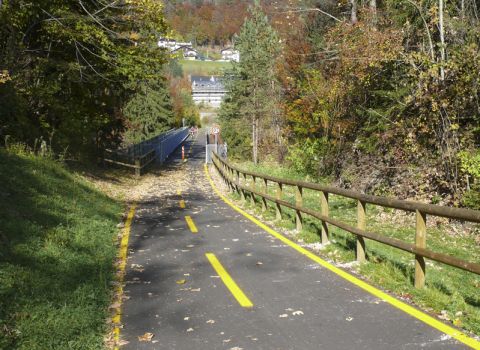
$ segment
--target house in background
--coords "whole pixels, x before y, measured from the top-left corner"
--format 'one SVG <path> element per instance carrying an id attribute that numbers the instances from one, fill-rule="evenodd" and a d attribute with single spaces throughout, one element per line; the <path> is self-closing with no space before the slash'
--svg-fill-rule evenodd
<path id="1" fill-rule="evenodd" d="M 226 90 L 222 78 L 213 76 L 189 76 L 190 80 L 192 84 L 192 95 L 193 99 L 196 104 L 204 104 L 211 107 L 219 108 L 226 93 Z"/>
<path id="2" fill-rule="evenodd" d="M 191 42 L 177 42 L 176 40 L 170 39 L 162 38 L 157 43 L 158 47 L 167 49 L 171 52 L 173 52 L 177 51 L 182 48 L 189 48 L 193 50 L 193 46 Z"/>
<path id="3" fill-rule="evenodd" d="M 190 46 L 182 46 L 172 51 L 172 53 L 177 53 L 181 52 L 183 56 L 184 59 L 189 60 L 195 60 L 199 57 L 199 53 L 194 49 Z"/>
<path id="4" fill-rule="evenodd" d="M 223 61 L 230 61 L 239 62 L 240 60 L 240 55 L 239 51 L 232 48 L 226 48 L 221 51 Z"/>

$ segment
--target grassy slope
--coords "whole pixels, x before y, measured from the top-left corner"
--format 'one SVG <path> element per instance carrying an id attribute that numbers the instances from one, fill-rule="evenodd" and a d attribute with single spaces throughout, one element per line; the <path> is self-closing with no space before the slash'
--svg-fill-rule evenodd
<path id="1" fill-rule="evenodd" d="M 480 276 L 427 260 L 427 273 L 426 288 L 419 290 L 413 287 L 414 264 L 412 255 L 373 241 L 367 241 L 367 254 L 368 262 L 359 266 L 358 272 L 380 286 L 415 302 L 426 309 L 438 313 L 445 310 L 454 324 L 480 335 Z M 480 250 L 473 234 L 452 234 L 453 227 L 445 222 L 429 226 L 427 232 L 427 247 L 435 251 L 449 254 L 470 261 L 480 263 Z M 400 211 L 384 209 L 368 204 L 367 209 L 367 230 L 413 243 L 415 235 L 415 219 L 413 215 L 401 215 Z M 332 260 L 343 263 L 355 260 L 355 236 L 336 228 L 331 227 L 330 231 L 332 244 L 327 246 L 323 252 Z M 330 216 L 356 226 L 356 201 L 331 195 L 329 199 Z M 297 174 L 291 170 L 268 164 L 257 166 L 247 162 L 239 164 L 242 168 L 279 177 L 294 179 L 302 179 L 301 175 Z M 319 232 L 321 225 L 318 220 L 305 217 L 304 230 L 297 235 L 306 242 L 311 243 L 320 241 Z M 320 209 L 320 199 L 318 193 L 308 190 L 304 190 L 304 205 L 313 209 Z M 285 208 L 286 218 L 275 225 L 294 230 L 294 212 Z M 285 187 L 285 199 L 294 203 L 293 187 Z M 276 217 L 270 204 L 270 210 L 263 216 L 273 221 Z M 272 183 L 268 193 L 275 195 L 275 187 Z M 260 206 L 254 208 L 260 214 Z"/>
<path id="2" fill-rule="evenodd" d="M 103 337 L 106 332 L 105 320 L 111 294 L 110 282 L 113 278 L 113 261 L 116 255 L 116 249 L 113 243 L 117 232 L 116 226 L 122 208 L 120 204 L 98 192 L 77 176 L 70 173 L 59 164 L 50 160 L 26 155 L 17 156 L 0 149 L 0 211 L 0 349 L 103 349 Z"/>
<path id="3" fill-rule="evenodd" d="M 185 75 L 197 75 L 202 76 L 217 75 L 215 76 L 223 75 L 225 70 L 231 68 L 231 63 L 229 62 L 204 61 L 199 61 L 181 60 L 180 63 Z"/>

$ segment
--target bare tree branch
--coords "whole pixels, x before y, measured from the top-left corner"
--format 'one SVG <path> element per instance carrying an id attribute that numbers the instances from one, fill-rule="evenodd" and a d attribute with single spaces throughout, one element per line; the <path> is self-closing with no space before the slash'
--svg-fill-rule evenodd
<path id="1" fill-rule="evenodd" d="M 285 8 L 288 10 L 284 11 L 280 11 L 276 13 L 293 13 L 310 12 L 314 11 L 315 12 L 319 12 L 333 19 L 338 22 L 343 22 L 342 20 L 336 17 L 329 13 L 318 8 L 308 8 L 304 9 L 296 8 Z"/>

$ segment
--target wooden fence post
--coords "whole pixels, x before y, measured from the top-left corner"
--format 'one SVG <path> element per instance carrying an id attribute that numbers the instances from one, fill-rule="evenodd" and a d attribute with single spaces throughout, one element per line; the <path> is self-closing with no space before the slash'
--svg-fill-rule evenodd
<path id="1" fill-rule="evenodd" d="M 241 198 L 243 203 L 247 202 L 246 201 L 246 194 L 244 189 L 242 189 L 241 192 Z M 244 173 L 242 173 L 243 179 L 243 183 L 246 188 L 247 183 L 246 176 L 246 174 Z"/>
<path id="2" fill-rule="evenodd" d="M 357 228 L 365 232 L 366 226 L 366 203 L 362 201 L 358 200 L 357 203 Z M 365 249 L 365 241 L 364 237 L 357 236 L 356 241 L 356 258 L 359 263 L 364 262 L 366 254 Z"/>
<path id="3" fill-rule="evenodd" d="M 241 194 L 241 191 L 239 186 L 240 184 L 240 174 L 238 170 L 234 172 L 236 172 L 236 177 L 237 185 L 236 187 L 237 193 Z"/>
<path id="4" fill-rule="evenodd" d="M 302 187 L 298 186 L 296 186 L 295 198 L 296 200 L 296 206 L 300 208 L 303 206 L 303 191 Z M 302 229 L 302 216 L 300 211 L 296 209 L 296 214 L 295 218 L 296 224 L 296 229 L 299 233 Z"/>
<path id="5" fill-rule="evenodd" d="M 281 201 L 283 192 L 282 184 L 280 183 L 278 183 L 278 185 L 276 193 L 276 199 Z M 277 220 L 281 220 L 282 218 L 282 214 L 281 205 L 277 203 L 276 204 L 276 218 Z"/>
<path id="6" fill-rule="evenodd" d="M 267 209 L 267 202 L 266 198 L 262 197 L 262 212 L 265 212 Z M 264 194 L 267 195 L 268 193 L 268 181 L 267 179 L 263 179 L 264 181 Z"/>
<path id="7" fill-rule="evenodd" d="M 251 187 L 252 191 L 254 191 L 255 191 L 256 187 L 256 177 L 254 176 L 252 176 L 252 180 Z M 256 198 L 254 193 L 252 192 L 251 193 L 251 203 L 254 207 L 256 203 Z"/>
<path id="8" fill-rule="evenodd" d="M 415 244 L 416 248 L 426 248 L 426 214 L 416 209 L 416 229 Z M 415 279 L 414 283 L 416 288 L 423 288 L 425 284 L 426 265 L 424 257 L 419 255 L 415 255 Z"/>
<path id="9" fill-rule="evenodd" d="M 226 164 L 224 166 L 225 173 L 225 177 L 226 183 L 228 187 L 229 192 L 233 193 L 233 188 L 232 184 L 230 180 L 230 170 Z"/>
<path id="10" fill-rule="evenodd" d="M 233 168 L 232 170 L 229 166 L 228 169 L 228 171 L 230 183 L 230 186 L 232 190 L 233 193 L 234 191 L 235 193 L 236 189 L 233 182 L 234 182 L 234 177 Z"/>
<path id="11" fill-rule="evenodd" d="M 328 194 L 327 192 L 320 191 L 321 210 L 321 214 L 326 217 L 330 216 L 329 215 Z M 327 244 L 329 241 L 329 231 L 328 224 L 322 220 L 321 239 L 322 244 Z"/>
<path id="12" fill-rule="evenodd" d="M 138 177 L 142 176 L 141 175 L 141 161 L 138 157 L 136 160 L 135 158 L 135 175 Z"/>

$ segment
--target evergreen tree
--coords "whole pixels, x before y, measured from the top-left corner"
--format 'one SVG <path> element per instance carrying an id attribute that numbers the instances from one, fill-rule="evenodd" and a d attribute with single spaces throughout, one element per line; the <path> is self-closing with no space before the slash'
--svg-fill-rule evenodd
<path id="1" fill-rule="evenodd" d="M 164 80 L 158 80 L 156 81 L 144 82 L 139 85 L 138 91 L 129 101 L 126 105 L 123 111 L 127 119 L 127 129 L 124 135 L 124 142 L 128 144 L 137 143 L 151 138 L 173 127 L 175 122 L 174 119 L 172 102 Z"/>
<path id="2" fill-rule="evenodd" d="M 241 124 L 250 123 L 251 129 L 252 157 L 254 163 L 258 164 L 258 153 L 259 141 L 266 120 L 270 120 L 269 116 L 275 112 L 278 93 L 275 69 L 276 61 L 280 51 L 278 35 L 269 23 L 268 19 L 257 1 L 254 5 L 249 9 L 250 15 L 246 20 L 235 42 L 236 47 L 240 53 L 240 62 L 234 65 L 232 73 L 227 84 L 229 94 L 220 113 L 221 120 L 228 125 L 228 123 Z M 239 118 L 243 121 L 234 120 Z"/>

